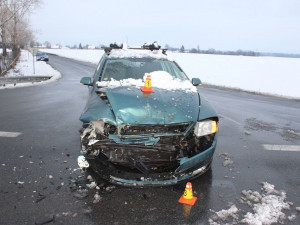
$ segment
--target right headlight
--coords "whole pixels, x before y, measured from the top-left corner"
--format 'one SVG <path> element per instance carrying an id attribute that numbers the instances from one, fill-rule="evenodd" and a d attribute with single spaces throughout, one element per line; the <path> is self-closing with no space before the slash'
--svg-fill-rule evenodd
<path id="1" fill-rule="evenodd" d="M 195 126 L 194 130 L 194 134 L 198 137 L 207 135 L 212 134 L 217 132 L 218 128 L 217 122 L 213 120 L 206 120 L 202 121 L 198 121 Z"/>

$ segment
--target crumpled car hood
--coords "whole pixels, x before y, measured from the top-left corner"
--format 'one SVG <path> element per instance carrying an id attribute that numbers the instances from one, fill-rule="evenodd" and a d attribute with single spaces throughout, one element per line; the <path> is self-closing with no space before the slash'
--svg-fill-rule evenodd
<path id="1" fill-rule="evenodd" d="M 155 92 L 150 94 L 147 96 L 139 89 L 135 87 L 128 87 L 107 88 L 102 88 L 99 91 L 105 92 L 116 118 L 116 122 L 119 127 L 125 124 L 162 124 L 179 123 L 195 121 L 197 120 L 199 112 L 199 98 L 197 92 L 187 92 L 182 90 L 170 91 L 158 88 L 154 88 Z"/>

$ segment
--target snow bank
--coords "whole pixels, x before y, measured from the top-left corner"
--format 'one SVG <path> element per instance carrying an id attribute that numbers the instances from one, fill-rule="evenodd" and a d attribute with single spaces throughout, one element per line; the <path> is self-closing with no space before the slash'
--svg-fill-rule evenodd
<path id="1" fill-rule="evenodd" d="M 0 86 L 0 89 L 8 89 L 12 88 L 23 87 L 39 85 L 52 82 L 61 78 L 61 74 L 50 66 L 50 65 L 43 61 L 35 61 L 35 72 L 34 74 L 33 63 L 33 58 L 32 54 L 25 50 L 22 50 L 21 53 L 19 60 L 16 65 L 14 69 L 12 69 L 7 73 L 5 77 L 11 78 L 14 77 L 19 78 L 17 77 L 30 76 L 50 76 L 52 77 L 48 80 L 40 82 L 36 82 L 32 83 L 32 82 L 23 83 L 7 84 L 4 86 Z"/>
<path id="2" fill-rule="evenodd" d="M 191 84 L 191 82 L 187 81 L 189 80 L 183 81 L 179 79 L 174 79 L 168 72 L 162 71 L 156 71 L 149 73 L 151 77 L 151 81 L 152 87 L 154 87 L 162 89 L 171 91 L 176 90 L 183 90 L 187 92 L 197 92 L 197 88 Z M 142 79 L 133 79 L 131 78 L 118 81 L 117 80 L 105 81 L 97 82 L 98 87 L 108 87 L 113 88 L 121 86 L 134 86 L 137 88 L 139 88 L 143 86 L 148 74 L 145 75 L 142 82 Z"/>
<path id="3" fill-rule="evenodd" d="M 290 209 L 290 205 L 286 201 L 286 193 L 282 191 L 277 191 L 273 185 L 266 182 L 262 182 L 263 187 L 262 189 L 264 193 L 260 193 L 256 191 L 247 190 L 243 190 L 242 193 L 244 197 L 241 197 L 240 202 L 247 205 L 252 208 L 252 212 L 247 212 L 244 216 L 243 214 L 243 219 L 239 221 L 239 215 L 238 213 L 243 211 L 237 208 L 236 205 L 232 205 L 228 210 L 224 209 L 217 212 L 210 210 L 213 212 L 213 216 L 208 221 L 210 225 L 218 225 L 220 221 L 225 222 L 223 221 L 229 222 L 225 224 L 239 224 L 262 225 L 270 225 L 276 223 L 284 223 L 285 219 L 294 220 L 296 215 L 291 215 L 287 219 L 283 210 L 287 210 Z"/>
<path id="4" fill-rule="evenodd" d="M 283 96 L 295 98 L 300 98 L 300 92 L 298 86 L 300 82 L 300 59 L 296 58 L 262 57 L 234 56 L 184 53 L 177 53 L 167 52 L 184 70 L 190 78 L 196 77 L 201 79 L 203 83 L 239 89 L 261 93 Z M 94 63 L 98 63 L 104 52 L 103 50 L 55 49 L 45 49 L 43 51 L 78 60 Z"/>
<path id="5" fill-rule="evenodd" d="M 232 205 L 228 210 L 224 209 L 217 212 L 212 211 L 215 213 L 213 219 L 209 219 L 209 223 L 212 224 L 218 224 L 213 221 L 214 220 L 220 220 L 225 221 L 229 218 L 231 217 L 233 221 L 232 221 L 235 225 L 239 218 L 237 212 L 238 214 L 239 210 L 236 206 L 237 205 Z"/>
<path id="6" fill-rule="evenodd" d="M 266 194 L 262 196 L 259 202 L 253 205 L 253 213 L 249 212 L 245 215 L 243 220 L 241 221 L 244 223 L 259 225 L 264 224 L 268 225 L 270 224 L 277 223 L 284 220 L 285 219 L 285 215 L 282 211 L 282 210 L 290 208 L 289 203 L 285 202 L 286 198 L 286 193 L 275 190 L 274 185 L 272 185 L 264 181 L 263 185 L 263 189 L 266 193 Z M 252 197 L 251 195 L 250 193 L 250 197 Z"/>

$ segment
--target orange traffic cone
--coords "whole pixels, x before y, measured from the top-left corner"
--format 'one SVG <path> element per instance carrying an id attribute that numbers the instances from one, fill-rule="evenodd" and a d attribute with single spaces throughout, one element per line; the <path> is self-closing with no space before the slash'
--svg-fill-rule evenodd
<path id="1" fill-rule="evenodd" d="M 151 76 L 148 74 L 146 79 L 145 84 L 143 88 L 141 88 L 142 92 L 149 93 L 153 93 L 154 91 L 152 88 L 151 80 Z"/>
<path id="2" fill-rule="evenodd" d="M 179 200 L 179 203 L 185 204 L 193 206 L 195 203 L 197 199 L 198 198 L 193 196 L 192 185 L 189 181 L 186 185 L 186 187 L 184 193 Z"/>

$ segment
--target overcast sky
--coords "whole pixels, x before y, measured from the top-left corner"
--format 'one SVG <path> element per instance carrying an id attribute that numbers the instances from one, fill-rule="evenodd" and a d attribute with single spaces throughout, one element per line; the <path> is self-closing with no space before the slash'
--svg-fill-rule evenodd
<path id="1" fill-rule="evenodd" d="M 107 44 L 117 41 L 122 42 L 127 42 L 131 45 L 138 45 L 156 40 L 162 45 L 168 44 L 175 47 L 183 45 L 187 48 L 195 48 L 199 45 L 200 49 L 214 48 L 220 50 L 239 50 L 237 49 L 269 52 L 300 53 L 300 0 L 294 0 L 174 0 L 112 0 L 108 1 L 98 0 L 43 0 L 43 4 L 31 15 L 31 22 L 33 30 L 37 31 L 36 37 L 39 42 L 49 41 L 53 44 L 72 45 L 81 43 L 94 45 Z"/>

